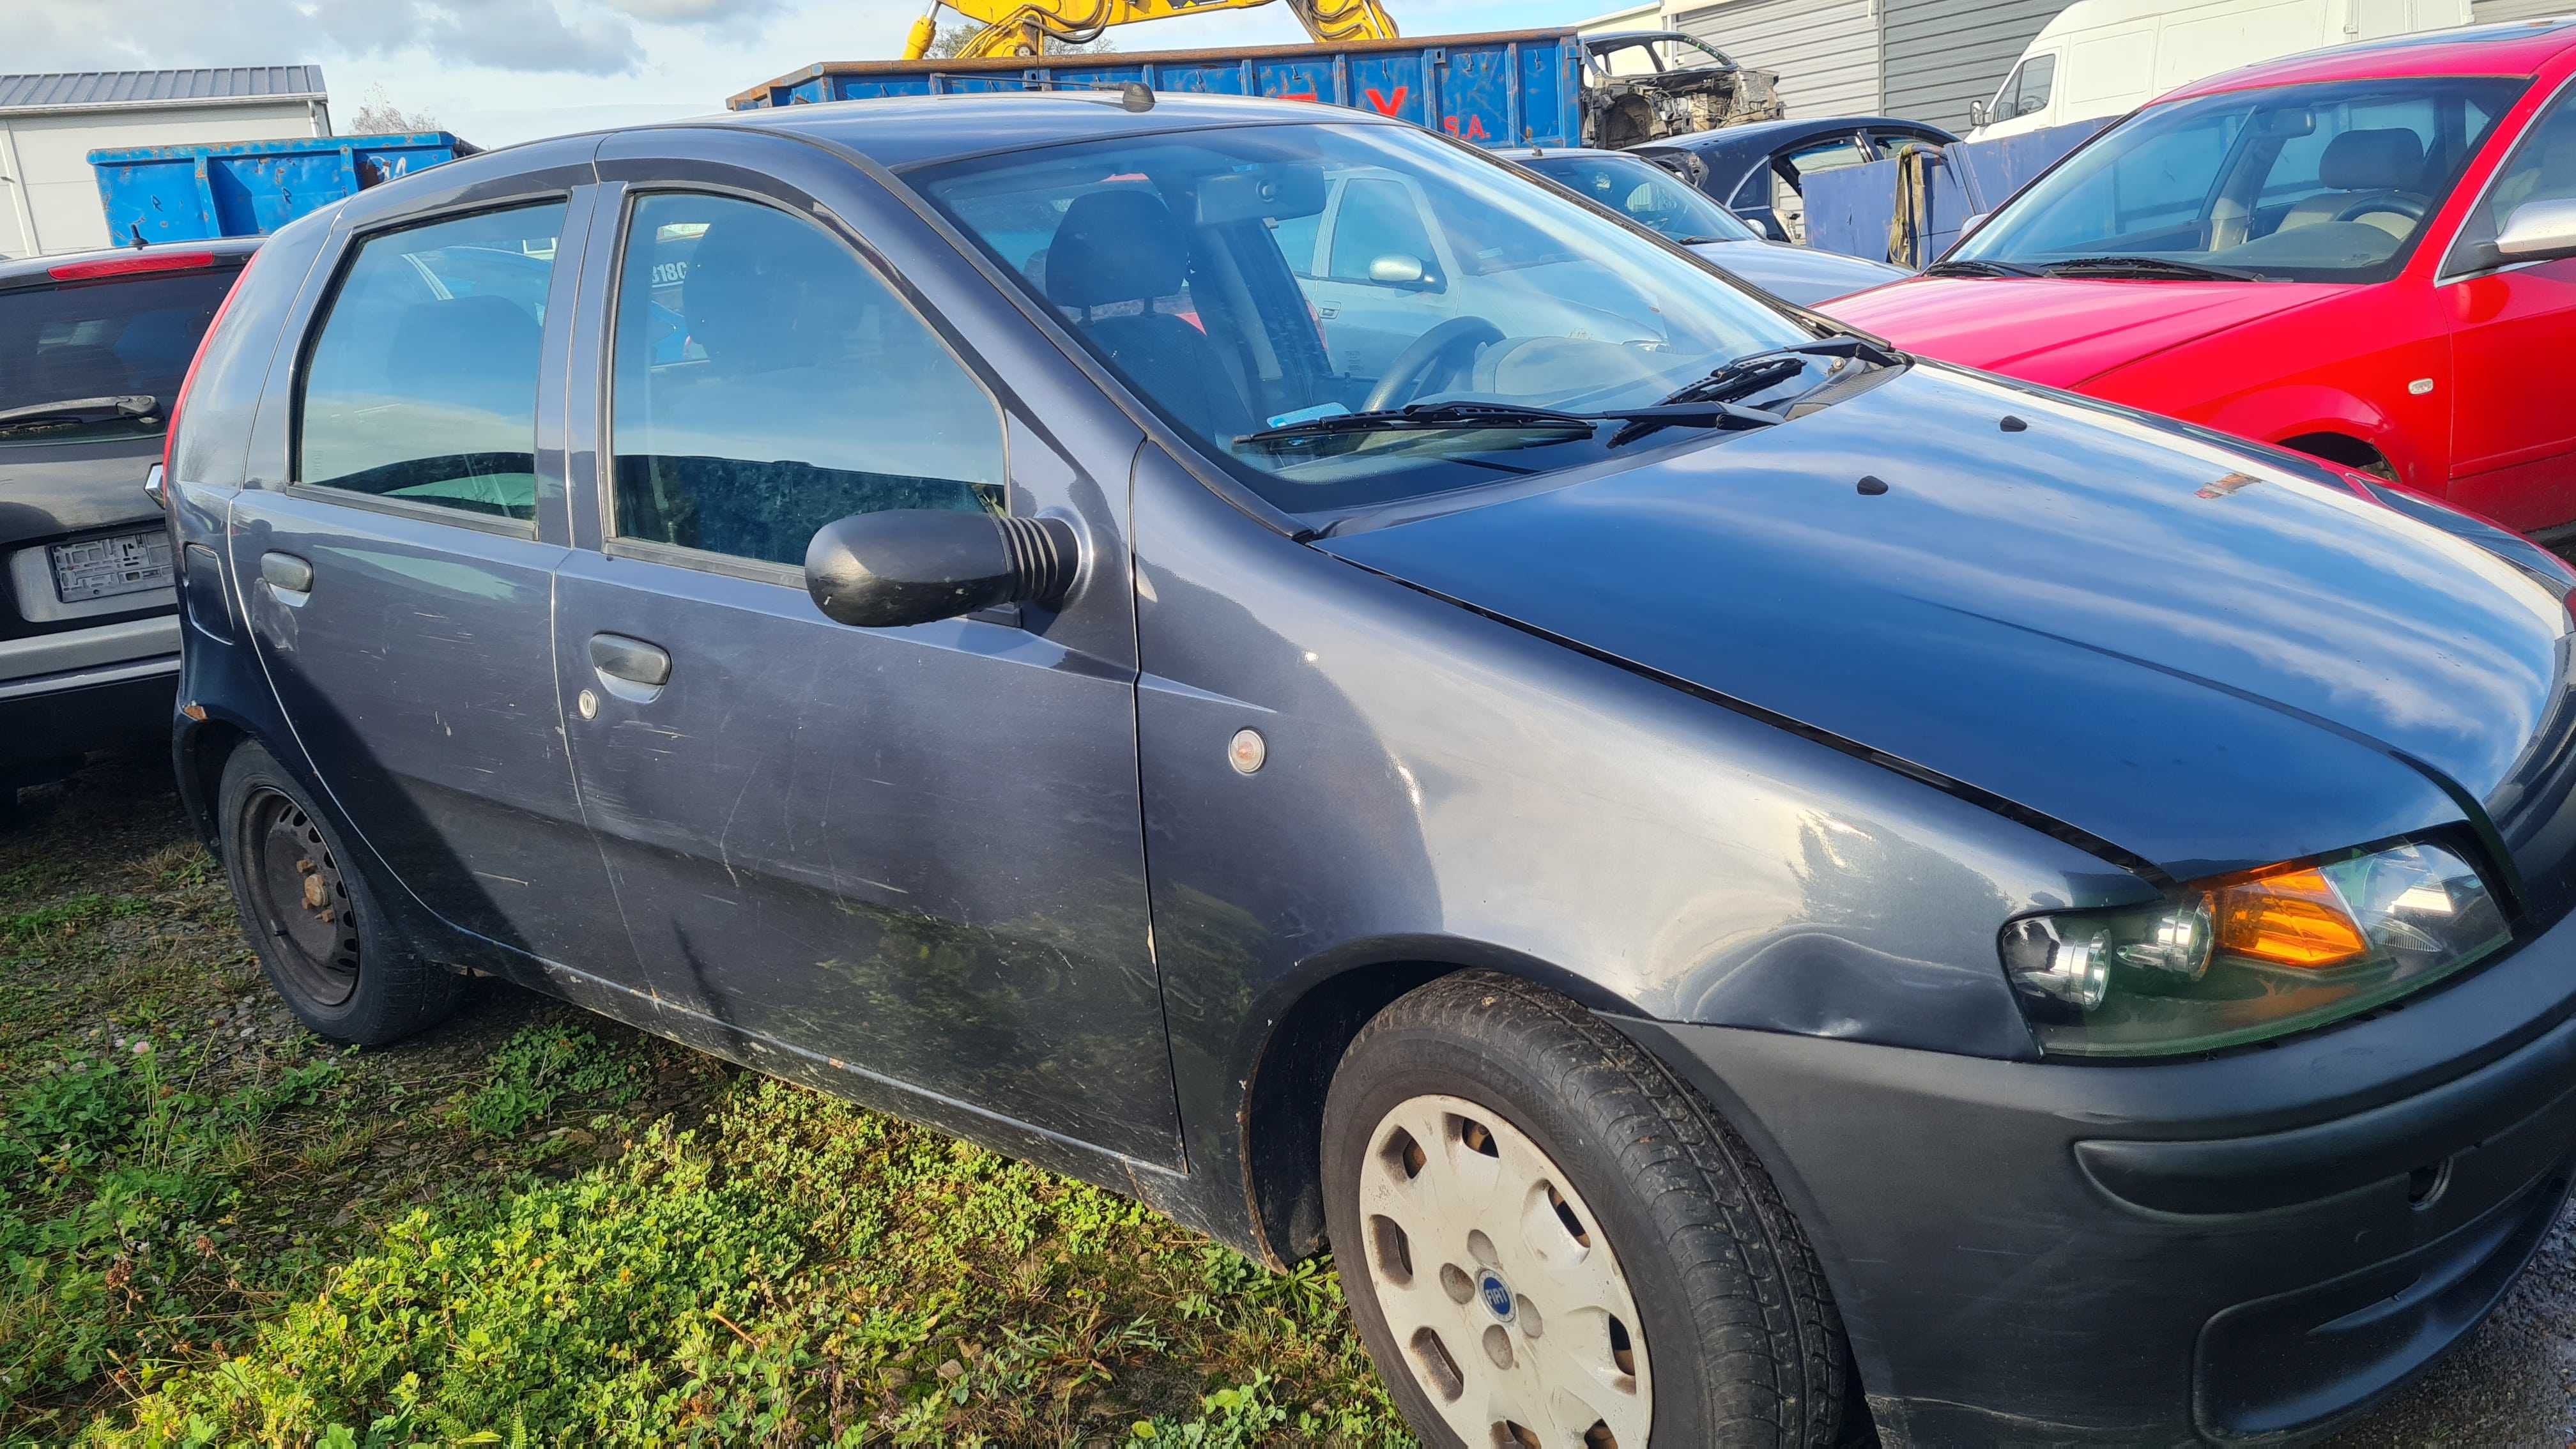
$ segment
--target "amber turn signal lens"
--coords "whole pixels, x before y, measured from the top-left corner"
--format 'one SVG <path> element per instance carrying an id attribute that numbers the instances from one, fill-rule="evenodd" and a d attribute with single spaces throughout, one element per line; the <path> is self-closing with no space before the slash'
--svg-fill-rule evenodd
<path id="1" fill-rule="evenodd" d="M 2220 951 L 2280 966 L 2314 969 L 2336 966 L 2365 956 L 2370 946 L 2341 897 L 2322 872 L 2313 867 L 2298 867 L 2221 886 L 2210 892 L 2210 907 Z"/>

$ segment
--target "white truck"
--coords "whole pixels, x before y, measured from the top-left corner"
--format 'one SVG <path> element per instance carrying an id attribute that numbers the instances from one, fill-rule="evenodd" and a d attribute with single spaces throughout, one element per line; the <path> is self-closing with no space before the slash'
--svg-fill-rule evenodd
<path id="1" fill-rule="evenodd" d="M 2241 66 L 2321 47 L 2465 25 L 2471 22 L 2471 0 L 2202 0 L 2177 5 L 2168 0 L 2076 0 L 2041 29 L 1992 99 L 1971 103 L 1971 141 L 1994 139 L 2088 119 L 2117 116 L 2180 86 Z"/>

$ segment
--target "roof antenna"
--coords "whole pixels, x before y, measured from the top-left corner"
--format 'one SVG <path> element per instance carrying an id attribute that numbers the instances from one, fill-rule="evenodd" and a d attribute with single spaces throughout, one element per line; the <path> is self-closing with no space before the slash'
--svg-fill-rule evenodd
<path id="1" fill-rule="evenodd" d="M 1126 82 L 1121 85 L 1120 104 L 1123 110 L 1133 113 L 1144 113 L 1153 110 L 1156 103 L 1155 94 L 1151 88 L 1139 82 Z"/>
<path id="2" fill-rule="evenodd" d="M 138 249 L 146 247 L 147 242 L 140 230 L 139 223 L 130 223 L 131 240 L 130 245 Z"/>

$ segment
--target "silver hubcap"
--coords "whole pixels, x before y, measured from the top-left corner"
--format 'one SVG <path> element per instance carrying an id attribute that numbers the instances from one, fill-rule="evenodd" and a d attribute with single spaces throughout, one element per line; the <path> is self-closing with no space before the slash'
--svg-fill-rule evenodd
<path id="1" fill-rule="evenodd" d="M 1469 1445 L 1513 1449 L 1646 1449 L 1653 1399 L 1647 1352 L 1630 1287 L 1598 1220 L 1559 1168 L 1529 1138 L 1490 1109 L 1453 1096 L 1414 1097 L 1396 1106 L 1377 1124 L 1361 1172 L 1360 1209 L 1371 1287 L 1407 1367 L 1451 1429 Z"/>

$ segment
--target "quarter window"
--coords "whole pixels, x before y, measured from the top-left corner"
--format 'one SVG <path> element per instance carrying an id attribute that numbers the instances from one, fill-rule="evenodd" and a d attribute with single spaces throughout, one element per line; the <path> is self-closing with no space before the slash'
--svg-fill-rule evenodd
<path id="1" fill-rule="evenodd" d="M 299 408 L 298 479 L 312 485 L 525 521 L 535 514 L 535 413 L 544 312 L 564 206 L 556 203 L 481 214 L 371 237 L 360 244 L 329 306 L 306 365 Z"/>
<path id="2" fill-rule="evenodd" d="M 814 223 L 758 203 L 703 195 L 665 194 L 640 198 L 630 212 L 619 292 L 613 392 L 614 536 L 781 564 L 799 565 L 816 530 L 859 512 L 920 508 L 1001 512 L 1005 452 L 997 406 L 940 340 L 853 251 Z"/>
<path id="3" fill-rule="evenodd" d="M 2489 189 L 2483 201 L 2461 229 L 2460 246 L 2494 241 L 2521 206 L 2548 201 L 2576 201 L 2576 94 L 2561 97 L 2548 112 L 2535 122 Z"/>
<path id="4" fill-rule="evenodd" d="M 1409 256 L 1421 262 L 1427 270 L 1434 269 L 1437 260 L 1428 233 L 1410 196 L 1402 185 L 1391 180 L 1355 179 L 1346 183 L 1331 237 L 1330 276 L 1336 280 L 1366 282 L 1372 280 L 1371 265 L 1382 256 Z"/>

